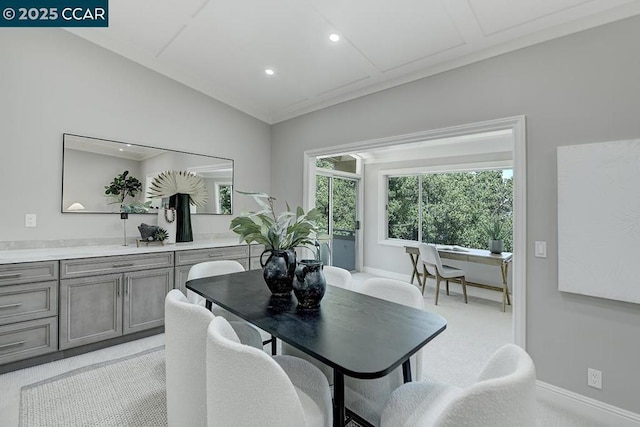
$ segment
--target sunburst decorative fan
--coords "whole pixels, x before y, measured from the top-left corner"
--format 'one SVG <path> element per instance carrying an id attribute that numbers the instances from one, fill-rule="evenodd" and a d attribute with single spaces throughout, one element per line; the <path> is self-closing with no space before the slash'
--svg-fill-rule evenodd
<path id="1" fill-rule="evenodd" d="M 207 201 L 207 194 L 206 187 L 203 180 L 193 173 L 186 171 L 172 171 L 163 172 L 153 179 L 148 193 L 149 197 L 154 198 L 169 197 L 179 193 L 190 195 L 190 203 L 196 206 L 204 206 Z"/>

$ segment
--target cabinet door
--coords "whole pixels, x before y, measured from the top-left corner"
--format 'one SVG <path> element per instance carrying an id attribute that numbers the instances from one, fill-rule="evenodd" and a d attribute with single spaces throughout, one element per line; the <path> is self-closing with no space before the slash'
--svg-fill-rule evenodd
<path id="1" fill-rule="evenodd" d="M 60 349 L 65 349 L 100 341 L 122 335 L 122 299 L 121 294 L 122 274 L 112 274 L 83 278 L 60 280 Z"/>
<path id="2" fill-rule="evenodd" d="M 193 265 L 185 265 L 183 266 L 175 267 L 175 276 L 174 287 L 179 290 L 185 295 L 187 294 L 186 283 L 189 271 Z"/>
<path id="3" fill-rule="evenodd" d="M 124 276 L 124 311 L 123 315 L 124 321 L 124 334 L 130 333 L 164 325 L 164 304 L 166 295 L 173 287 L 173 268 L 166 268 L 127 273 Z"/>

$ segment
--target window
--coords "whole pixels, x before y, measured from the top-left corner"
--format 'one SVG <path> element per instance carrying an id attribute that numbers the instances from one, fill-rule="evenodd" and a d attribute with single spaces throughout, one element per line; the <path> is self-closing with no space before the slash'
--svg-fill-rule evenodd
<path id="1" fill-rule="evenodd" d="M 430 243 L 457 245 L 476 248 L 487 248 L 487 238 L 483 225 L 497 216 L 503 223 L 503 238 L 506 251 L 512 251 L 512 225 L 513 181 L 511 168 L 510 169 L 488 170 L 417 174 L 401 176 L 387 176 L 387 238 L 418 241 Z"/>

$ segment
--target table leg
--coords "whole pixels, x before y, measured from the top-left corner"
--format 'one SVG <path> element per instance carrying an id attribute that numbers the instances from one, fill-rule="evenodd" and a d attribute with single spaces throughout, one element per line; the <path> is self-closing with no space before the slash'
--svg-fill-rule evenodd
<path id="1" fill-rule="evenodd" d="M 211 311 L 212 307 L 212 302 L 208 300 L 206 300 L 205 305 L 205 306 L 207 310 Z"/>
<path id="2" fill-rule="evenodd" d="M 275 336 L 271 335 L 271 349 L 272 355 L 276 355 L 277 353 L 277 340 Z"/>
<path id="3" fill-rule="evenodd" d="M 417 278 L 419 287 L 423 287 L 426 280 L 424 277 L 422 281 L 421 280 L 418 265 L 419 256 L 420 255 L 416 254 L 409 253 L 412 265 L 412 269 L 413 269 L 410 281 L 413 285 L 413 282 L 414 278 Z"/>
<path id="4" fill-rule="evenodd" d="M 412 381 L 412 375 L 411 370 L 410 359 L 407 359 L 402 365 L 404 383 L 407 383 Z"/>
<path id="5" fill-rule="evenodd" d="M 419 275 L 417 269 L 417 257 L 414 256 L 414 254 L 409 254 L 411 261 L 413 270 L 412 271 L 411 280 L 410 278 L 410 283 L 413 284 L 414 278 L 417 277 L 418 277 L 418 281 L 420 282 Z"/>
<path id="6" fill-rule="evenodd" d="M 506 309 L 505 304 L 511 305 L 511 303 L 509 295 L 507 279 L 508 277 L 508 263 L 503 263 L 501 267 L 502 278 L 503 282 L 502 309 L 503 313 Z"/>
<path id="7" fill-rule="evenodd" d="M 344 427 L 345 415 L 344 388 L 344 375 L 340 372 L 334 368 L 334 381 L 333 418 L 333 427 Z"/>

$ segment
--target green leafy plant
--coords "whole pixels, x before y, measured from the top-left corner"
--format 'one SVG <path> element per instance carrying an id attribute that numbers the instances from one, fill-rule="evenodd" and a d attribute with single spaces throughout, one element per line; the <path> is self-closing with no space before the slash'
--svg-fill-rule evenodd
<path id="1" fill-rule="evenodd" d="M 252 197 L 261 209 L 255 212 L 245 212 L 232 219 L 230 229 L 239 235 L 241 242 L 264 244 L 266 250 L 286 250 L 301 246 L 312 245 L 320 236 L 320 228 L 317 222 L 321 217 L 321 212 L 315 208 L 305 213 L 301 207 L 297 207 L 295 212 L 291 211 L 287 203 L 286 210 L 276 215 L 274 207 L 275 198 L 265 193 L 238 192 Z"/>
<path id="2" fill-rule="evenodd" d="M 142 183 L 136 178 L 130 175 L 128 171 L 125 170 L 122 174 L 116 176 L 108 186 L 105 186 L 105 195 L 117 199 L 113 203 L 118 203 L 123 204 L 127 196 L 134 197 L 142 190 Z"/>
<path id="3" fill-rule="evenodd" d="M 498 216 L 494 216 L 490 221 L 483 223 L 483 229 L 487 235 L 489 239 L 494 240 L 501 240 L 503 233 L 503 222 Z"/>
<path id="4" fill-rule="evenodd" d="M 156 241 L 163 241 L 167 239 L 168 239 L 169 235 L 168 231 L 164 228 L 158 227 L 158 228 L 153 235 L 153 239 Z"/>

